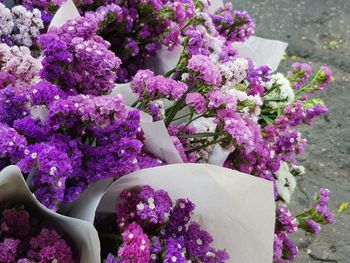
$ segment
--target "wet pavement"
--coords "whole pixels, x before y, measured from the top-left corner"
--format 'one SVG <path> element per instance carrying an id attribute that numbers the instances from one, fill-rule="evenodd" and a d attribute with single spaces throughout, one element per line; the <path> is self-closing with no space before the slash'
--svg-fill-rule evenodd
<path id="1" fill-rule="evenodd" d="M 332 193 L 331 209 L 336 213 L 336 220 L 335 225 L 323 227 L 320 237 L 312 237 L 297 233 L 294 237 L 300 248 L 299 258 L 294 262 L 302 263 L 317 262 L 337 262 L 341 263 L 350 262 L 350 208 L 343 214 L 337 214 L 338 206 L 343 202 L 350 202 L 350 63 L 350 0 L 251 0 L 247 1 L 239 0 L 233 2 L 235 9 L 249 11 L 257 25 L 256 35 L 262 37 L 281 40 L 290 43 L 287 51 L 288 57 L 281 63 L 279 71 L 286 72 L 291 64 L 296 61 L 307 62 L 317 68 L 325 64 L 331 68 L 334 74 L 335 80 L 331 87 L 321 95 L 330 110 L 329 115 L 318 120 L 314 126 L 302 128 L 302 133 L 308 140 L 309 145 L 305 154 L 300 159 L 300 163 L 306 167 L 306 173 L 298 181 L 298 187 L 290 207 L 294 213 L 298 213 L 305 206 L 311 205 L 314 194 L 321 187 L 328 187 Z"/>

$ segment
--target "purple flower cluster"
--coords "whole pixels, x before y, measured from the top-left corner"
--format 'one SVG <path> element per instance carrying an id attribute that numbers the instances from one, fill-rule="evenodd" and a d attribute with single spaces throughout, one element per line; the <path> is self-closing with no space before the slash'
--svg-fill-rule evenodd
<path id="1" fill-rule="evenodd" d="M 134 93 L 138 94 L 139 100 L 150 100 L 154 101 L 160 98 L 167 98 L 175 101 L 180 99 L 184 94 L 188 88 L 186 84 L 180 81 L 176 81 L 170 78 L 167 78 L 161 75 L 157 75 L 155 76 L 153 72 L 149 70 L 139 70 L 135 76 L 132 83 L 132 89 Z"/>
<path id="2" fill-rule="evenodd" d="M 284 204 L 280 205 L 276 211 L 276 223 L 274 247 L 274 262 L 278 263 L 281 262 L 293 261 L 296 257 L 298 252 L 297 246 L 293 243 L 288 235 L 296 232 L 298 228 L 305 230 L 307 232 L 318 235 L 321 229 L 321 225 L 332 224 L 334 221 L 332 213 L 328 209 L 329 196 L 330 192 L 328 189 L 322 188 L 316 199 L 315 205 L 309 209 L 305 209 L 305 211 L 295 217 L 290 214 L 288 207 Z"/>
<path id="3" fill-rule="evenodd" d="M 293 85 L 295 89 L 300 89 L 302 85 L 306 84 L 312 72 L 312 69 L 310 65 L 309 64 L 299 63 L 294 63 L 292 66 L 292 71 L 287 75 L 289 75 L 289 79 Z"/>
<path id="4" fill-rule="evenodd" d="M 230 3 L 226 3 L 225 6 L 221 7 L 211 16 L 213 20 L 217 30 L 227 41 L 234 42 L 242 42 L 246 40 L 254 34 L 255 25 L 248 13 L 244 11 L 233 11 L 232 4 Z"/>
<path id="5" fill-rule="evenodd" d="M 8 124 L 10 126 L 12 126 L 14 121 L 28 115 L 29 113 L 26 103 L 28 102 L 28 100 L 26 96 L 21 94 L 17 95 L 15 89 L 11 86 L 7 86 L 6 88 L 2 89 L 0 89 L 0 122 Z"/>
<path id="6" fill-rule="evenodd" d="M 194 16 L 194 1 L 154 1 L 150 0 L 144 1 L 99 1 L 101 2 L 75 0 L 75 2 L 81 14 L 87 17 L 92 15 L 98 18 L 99 22 L 99 26 L 98 35 L 110 43 L 112 51 L 121 58 L 122 64 L 118 71 L 118 82 L 129 82 L 135 73 L 140 69 L 145 68 L 145 61 L 156 54 L 156 52 L 163 44 L 170 50 L 181 44 L 181 27 Z"/>
<path id="7" fill-rule="evenodd" d="M 166 190 L 161 190 L 155 191 L 150 186 L 146 185 L 137 190 L 125 190 L 120 194 L 116 208 L 117 221 L 123 241 L 117 250 L 111 251 L 104 251 L 107 262 L 111 263 L 132 261 L 133 262 L 181 262 L 185 263 L 189 260 L 201 262 L 225 262 L 230 258 L 225 250 L 217 250 L 211 246 L 213 239 L 211 235 L 206 231 L 201 229 L 199 224 L 191 221 L 191 216 L 195 206 L 189 199 L 178 199 L 174 206 Z M 100 233 L 102 240 L 102 249 L 105 245 L 103 242 L 104 233 Z M 106 224 L 102 220 L 99 224 Z"/>
<path id="8" fill-rule="evenodd" d="M 222 77 L 218 68 L 217 67 L 209 57 L 202 55 L 194 55 L 189 59 L 188 64 L 188 68 L 193 71 L 197 73 L 198 73 L 200 79 L 204 80 L 205 84 L 210 85 L 216 86 L 220 86 L 220 85 L 222 81 Z"/>
<path id="9" fill-rule="evenodd" d="M 70 20 L 60 28 L 52 28 L 47 33 L 40 36 L 39 41 L 42 47 L 44 56 L 42 61 L 43 67 L 41 74 L 43 78 L 57 84 L 63 89 L 67 91 L 83 94 L 100 95 L 109 93 L 113 88 L 116 77 L 116 72 L 121 63 L 120 59 L 115 56 L 113 52 L 109 50 L 110 44 L 102 38 L 96 35 L 99 25 L 99 20 L 93 15 L 87 15 L 84 17 L 80 17 L 74 20 Z"/>
<path id="10" fill-rule="evenodd" d="M 44 82 L 34 86 L 33 90 L 38 90 L 32 100 L 47 104 L 45 120 L 29 116 L 16 120 L 13 125 L 17 131 L 25 136 L 24 140 L 21 145 L 22 152 L 8 153 L 4 158 L 14 155 L 11 160 L 15 160 L 24 173 L 29 175 L 37 198 L 47 207 L 56 210 L 62 202 L 69 203 L 77 199 L 85 189 L 87 185 L 106 178 L 122 176 L 140 168 L 150 167 L 161 165 L 161 161 L 146 154 L 143 150 L 142 135 L 139 124 L 140 119 L 139 112 L 135 110 L 127 112 L 122 97 L 98 97 L 81 95 L 58 99 L 47 97 L 44 89 L 37 88 L 41 85 L 50 87 L 53 91 L 58 91 L 54 85 Z M 4 143 L 9 143 L 10 139 L 3 136 Z"/>
<path id="11" fill-rule="evenodd" d="M 8 165 L 13 164 L 19 161 L 23 157 L 25 152 L 27 148 L 27 141 L 25 137 L 16 132 L 17 131 L 6 124 L 0 122 L 0 171 Z"/>
<path id="12" fill-rule="evenodd" d="M 39 219 L 30 214 L 22 205 L 14 205 L 7 203 L 2 203 L 0 206 L 0 262 L 18 262 L 22 263 L 35 262 L 41 262 L 45 263 L 54 261 L 71 263 L 76 262 L 77 258 L 74 254 L 74 250 L 72 246 L 61 233 L 56 230 L 41 223 Z"/>

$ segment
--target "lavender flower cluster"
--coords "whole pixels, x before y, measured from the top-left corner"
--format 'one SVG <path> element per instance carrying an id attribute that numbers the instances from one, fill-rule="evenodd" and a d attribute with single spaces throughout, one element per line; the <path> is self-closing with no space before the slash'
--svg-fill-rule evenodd
<path id="1" fill-rule="evenodd" d="M 19 263 L 40 262 L 46 263 L 51 262 L 64 262 L 69 263 L 78 262 L 77 259 L 74 248 L 67 237 L 49 225 L 43 224 L 41 220 L 30 213 L 24 206 L 19 204 L 1 203 L 0 208 L 0 262 L 9 263 L 15 262 Z"/>
<path id="2" fill-rule="evenodd" d="M 0 44 L 0 74 L 1 78 L 0 97 L 0 170 L 10 164 L 17 164 L 25 175 L 39 201 L 53 210 L 57 210 L 61 203 L 70 203 L 77 199 L 88 185 L 100 180 L 108 178 L 117 178 L 138 169 L 161 165 L 162 161 L 144 152 L 143 134 L 140 127 L 140 113 L 136 110 L 127 110 L 123 98 L 119 97 L 96 96 L 79 94 L 80 90 L 66 89 L 64 85 L 58 86 L 46 80 L 41 80 L 39 75 L 41 67 L 40 62 L 31 56 L 28 47 L 10 47 L 5 44 Z M 111 86 L 112 82 L 99 79 L 110 78 L 110 72 L 106 71 L 103 77 L 94 71 L 93 76 L 96 76 L 89 87 L 85 79 L 81 80 L 87 85 L 76 87 L 85 87 L 86 93 L 102 93 Z M 50 65 L 43 64 L 42 73 L 49 72 Z M 79 31 L 81 35 L 90 33 L 88 27 L 86 32 Z M 100 38 L 91 37 L 95 40 L 105 42 Z M 52 41 L 51 45 L 60 44 Z M 55 32 L 62 29 L 54 29 Z M 105 68 L 103 63 L 100 67 Z"/>
<path id="3" fill-rule="evenodd" d="M 109 50 L 110 43 L 95 34 L 98 32 L 99 21 L 94 15 L 87 15 L 84 17 L 80 17 L 75 20 L 71 20 L 66 23 L 62 27 L 49 29 L 48 33 L 39 36 L 39 42 L 42 46 L 44 58 L 42 62 L 43 66 L 41 73 L 41 77 L 58 85 L 63 89 L 74 94 L 80 94 L 103 95 L 109 93 L 113 88 L 116 77 L 116 73 L 121 63 L 120 59 L 115 56 L 113 52 Z"/>
<path id="4" fill-rule="evenodd" d="M 56 210 L 62 202 L 69 203 L 77 199 L 89 184 L 107 178 L 116 178 L 141 168 L 160 165 L 161 161 L 145 154 L 143 150 L 142 134 L 139 124 L 140 119 L 139 112 L 135 110 L 127 111 L 122 98 L 118 97 L 99 97 L 79 95 L 75 96 L 68 96 L 51 83 L 44 81 L 32 86 L 31 93 L 32 106 L 39 102 L 44 104 L 33 106 L 42 108 L 46 113 L 46 119 L 41 119 L 34 115 L 33 108 L 30 115 L 23 104 L 17 102 L 27 100 L 21 95 L 16 95 L 11 87 L 7 87 L 1 95 L 5 101 L 7 100 L 12 104 L 4 110 L 2 129 L 4 134 L 0 139 L 4 149 L 2 164 L 16 163 L 24 173 L 32 177 L 31 182 L 34 188 L 34 192 L 38 199 L 47 207 Z"/>
<path id="5" fill-rule="evenodd" d="M 29 47 L 34 47 L 37 43 L 37 38 L 44 26 L 40 10 L 35 8 L 30 10 L 21 5 L 14 6 L 11 10 L 1 3 L 0 4 L 0 43 L 5 43 L 11 46 L 16 45 L 24 46 Z"/>
<path id="6" fill-rule="evenodd" d="M 126 189 L 119 196 L 116 207 L 116 213 L 111 220 L 110 216 L 102 217 L 94 223 L 97 225 L 102 243 L 102 257 L 105 258 L 107 263 L 126 262 L 145 263 L 144 262 L 206 262 L 227 262 L 229 256 L 226 250 L 218 250 L 212 247 L 213 238 L 207 231 L 203 230 L 199 224 L 191 220 L 191 216 L 195 208 L 195 204 L 187 199 L 177 199 L 174 205 L 167 191 L 161 190 L 154 190 L 149 184 L 132 190 Z M 118 241 L 120 237 L 122 242 L 112 242 L 113 238 Z M 106 232 L 109 228 L 113 229 L 112 233 Z M 116 221 L 112 219 L 116 216 Z M 114 226 L 117 222 L 117 228 Z"/>

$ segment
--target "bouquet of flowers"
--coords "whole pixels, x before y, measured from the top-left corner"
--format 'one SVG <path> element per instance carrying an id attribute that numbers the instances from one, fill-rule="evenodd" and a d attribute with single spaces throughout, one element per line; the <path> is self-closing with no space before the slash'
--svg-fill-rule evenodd
<path id="1" fill-rule="evenodd" d="M 27 209 L 23 205 L 19 204 L 1 203 L 0 206 L 1 218 L 0 218 L 2 229 L 0 237 L 3 241 L 0 243 L 1 259 L 0 257 L 1 262 L 24 262 L 56 260 L 59 262 L 76 262 L 73 253 L 74 249 L 60 233 L 48 226 L 44 226 L 39 220 L 29 213 Z"/>
<path id="2" fill-rule="evenodd" d="M 0 171 L 0 262 L 19 262 L 23 263 L 36 262 L 98 262 L 99 256 L 98 234 L 91 224 L 80 220 L 56 214 L 44 207 L 35 199 L 25 183 L 19 169 L 13 166 L 10 166 Z"/>
<path id="3" fill-rule="evenodd" d="M 108 253 L 107 262 L 131 261 L 136 262 L 187 262 L 188 260 L 206 262 L 224 262 L 228 260 L 229 256 L 225 250 L 217 250 L 211 246 L 213 239 L 207 231 L 201 229 L 201 227 L 198 223 L 191 221 L 191 215 L 196 205 L 187 199 L 177 199 L 174 205 L 167 191 L 161 190 L 155 190 L 148 185 L 145 185 L 132 191 L 125 189 L 118 197 L 115 216 L 109 216 L 97 218 L 95 224 L 100 231 L 100 238 L 103 248 L 102 255 Z M 122 244 L 114 241 L 122 238 Z M 108 252 L 114 252 L 114 254 Z"/>
<path id="4" fill-rule="evenodd" d="M 328 208 L 329 191 L 322 188 L 314 206 L 294 217 L 287 206 L 296 186 L 295 176 L 302 174 L 304 169 L 297 165 L 297 156 L 303 153 L 306 143 L 297 127 L 302 124 L 312 124 L 315 119 L 328 111 L 323 102 L 314 93 L 325 88 L 331 83 L 331 71 L 325 65 L 313 75 L 310 64 L 294 63 L 289 74 L 273 73 L 268 65 L 258 64 L 252 59 L 241 54 L 237 44 L 245 45 L 254 32 L 255 25 L 247 12 L 234 11 L 231 4 L 221 4 L 213 11 L 209 1 L 191 0 L 157 1 L 76 1 L 71 13 L 74 17 L 57 22 L 57 16 L 52 17 L 53 24 L 39 34 L 43 26 L 25 24 L 23 28 L 19 18 L 2 5 L 5 28 L 0 32 L 4 43 L 0 45 L 0 169 L 13 163 L 19 166 L 39 201 L 52 210 L 60 209 L 62 203 L 87 202 L 79 196 L 106 179 L 109 185 L 114 179 L 119 185 L 127 174 L 142 172 L 144 168 L 159 166 L 160 171 L 166 171 L 170 163 L 211 163 L 231 169 L 232 178 L 235 170 L 254 176 L 258 181 L 273 185 L 276 208 L 274 262 L 293 261 L 298 250 L 288 236 L 299 229 L 318 234 L 321 224 L 332 224 L 333 218 Z M 129 223 L 131 230 L 120 226 L 119 235 L 135 231 L 145 236 L 145 244 L 154 237 L 160 239 L 163 253 L 167 248 L 167 238 L 159 232 L 166 231 L 173 211 L 170 206 L 164 213 L 170 217 L 150 229 L 144 226 L 144 217 Z M 72 1 L 28 1 L 23 1 L 29 20 L 30 14 L 53 15 L 56 10 L 58 15 L 72 5 Z M 168 53 L 172 55 L 176 63 L 166 72 L 159 71 L 151 64 L 161 56 L 165 60 Z M 129 245 L 125 235 L 123 248 L 108 252 L 123 258 L 123 249 Z M 39 45 L 41 53 L 40 60 L 31 56 L 34 46 Z M 136 186 L 149 185 L 155 189 L 170 190 L 165 187 L 144 182 Z M 187 178 L 174 184 L 180 186 L 192 180 Z M 182 164 L 195 174 L 195 168 L 189 164 Z M 184 257 L 188 260 L 197 257 L 189 252 Z M 134 98 L 128 106 L 119 92 L 126 96 L 128 102 Z M 97 199 L 102 196 L 105 185 L 98 192 Z M 125 198 L 125 202 L 132 206 L 132 199 Z M 121 260 L 110 255 L 111 262 Z M 205 261 L 203 254 L 195 260 Z M 216 241 L 216 233 L 208 229 Z M 126 83 L 123 88 L 115 83 Z M 20 35 L 25 31 L 26 40 Z M 219 241 L 226 239 L 219 234 Z M 113 210 L 113 216 L 121 216 Z M 266 262 L 271 261 L 265 253 Z M 266 252 L 271 247 L 263 246 Z M 183 228 L 190 229 L 191 223 Z M 197 201 L 187 196 L 197 205 Z M 72 213 L 76 213 L 74 203 Z M 241 253 L 247 258 L 249 253 Z M 14 11 L 22 7 L 13 7 Z M 232 252 L 225 242 L 225 247 Z"/>
<path id="5" fill-rule="evenodd" d="M 117 180 L 107 188 L 102 196 L 94 194 L 84 201 L 80 199 L 73 207 L 69 215 L 94 223 L 99 232 L 101 243 L 102 258 L 106 258 L 112 252 L 111 260 L 117 260 L 118 254 L 122 250 L 123 238 L 122 234 L 131 224 L 140 226 L 144 234 L 150 241 L 149 246 L 152 246 L 152 237 L 156 236 L 161 242 L 161 251 L 171 250 L 166 243 L 166 239 L 170 238 L 166 233 L 175 232 L 171 234 L 171 238 L 182 239 L 191 247 L 197 246 L 199 254 L 190 255 L 181 249 L 186 259 L 203 261 L 204 259 L 197 256 L 206 254 L 208 262 L 225 262 L 218 259 L 212 258 L 213 254 L 209 253 L 210 247 L 221 248 L 226 248 L 231 261 L 243 262 L 271 262 L 272 253 L 275 206 L 273 199 L 273 188 L 270 182 L 222 167 L 206 164 L 174 164 L 146 169 L 138 170 Z M 191 223 L 202 234 L 208 237 L 201 229 L 207 231 L 212 237 L 198 246 L 197 242 L 192 246 L 191 229 Z M 134 239 L 136 243 L 123 242 L 128 248 L 126 256 L 135 255 L 140 255 L 139 239 Z M 178 213 L 171 200 L 183 200 L 185 206 Z M 188 220 L 182 221 L 173 217 L 181 217 L 191 209 L 191 222 L 188 214 Z M 158 255 L 156 262 L 163 262 L 165 254 Z M 150 189 L 165 189 L 156 191 Z M 207 191 L 203 196 L 203 189 Z"/>

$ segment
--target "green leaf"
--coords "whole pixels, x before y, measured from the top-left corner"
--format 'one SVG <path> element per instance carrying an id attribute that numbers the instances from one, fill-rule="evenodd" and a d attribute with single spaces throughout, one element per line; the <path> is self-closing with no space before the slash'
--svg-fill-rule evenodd
<path id="1" fill-rule="evenodd" d="M 261 116 L 266 123 L 270 125 L 270 124 L 274 124 L 274 120 L 265 115 L 261 115 Z"/>

